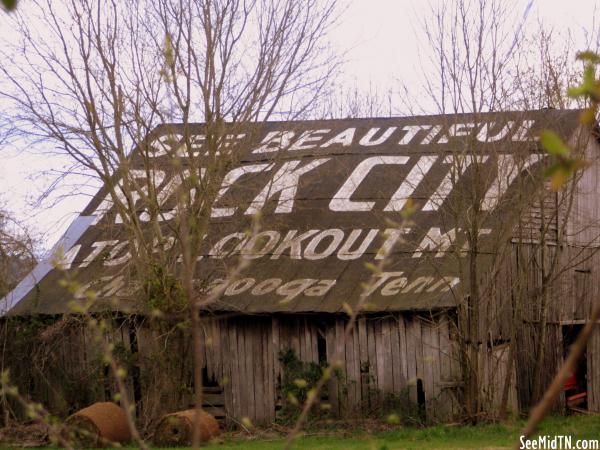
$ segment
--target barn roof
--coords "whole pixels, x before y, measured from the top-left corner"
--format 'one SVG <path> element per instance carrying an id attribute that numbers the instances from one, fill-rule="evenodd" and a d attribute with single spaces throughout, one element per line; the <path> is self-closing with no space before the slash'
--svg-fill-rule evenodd
<path id="1" fill-rule="evenodd" d="M 337 312 L 365 295 L 372 309 L 379 311 L 426 310 L 455 306 L 461 285 L 466 283 L 464 220 L 475 178 L 485 212 L 478 263 L 482 269 L 492 259 L 498 240 L 506 238 L 506 225 L 515 209 L 510 194 L 524 174 L 532 174 L 546 156 L 536 140 L 542 128 L 552 128 L 567 140 L 577 131 L 579 111 L 540 110 L 528 112 L 288 122 L 262 123 L 249 142 L 241 135 L 236 161 L 228 178 L 232 184 L 216 202 L 198 266 L 197 280 L 215 284 L 242 258 L 250 262 L 235 280 L 229 280 L 224 295 L 210 308 L 251 313 L 278 312 Z M 122 274 L 127 259 L 116 218 L 100 208 L 107 193 L 101 190 L 67 231 L 57 246 L 70 257 L 67 271 L 55 269 L 50 261 L 43 261 L 2 303 L 3 311 L 18 314 L 69 312 L 70 294 L 59 281 L 72 277 L 100 292 L 96 307 L 118 309 L 128 304 L 127 284 Z M 159 127 L 151 136 L 157 158 L 167 158 L 177 140 L 178 124 Z M 245 234 L 253 214 L 261 212 L 261 227 L 254 241 Z M 364 286 L 381 260 L 382 249 L 392 250 L 367 290 Z M 204 125 L 190 127 L 200 144 Z M 407 217 L 407 203 L 414 211 Z"/>

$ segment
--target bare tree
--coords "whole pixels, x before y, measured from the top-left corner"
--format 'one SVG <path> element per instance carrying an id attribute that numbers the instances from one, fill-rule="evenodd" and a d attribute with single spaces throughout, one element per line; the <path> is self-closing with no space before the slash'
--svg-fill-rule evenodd
<path id="1" fill-rule="evenodd" d="M 130 262 L 128 271 L 143 307 L 152 289 L 164 298 L 160 313 L 179 313 L 185 304 L 190 313 L 195 351 L 195 390 L 197 407 L 202 403 L 200 308 L 218 297 L 218 290 L 207 296 L 194 283 L 200 249 L 220 187 L 238 158 L 235 149 L 241 139 L 250 140 L 263 122 L 271 118 L 295 118 L 307 116 L 338 68 L 339 60 L 329 52 L 325 36 L 336 17 L 335 1 L 216 0 L 109 2 L 73 0 L 59 8 L 54 2 L 39 0 L 4 19 L 15 35 L 15 44 L 2 50 L 2 58 L 16 62 L 0 67 L 5 81 L 0 93 L 12 119 L 29 142 L 42 141 L 77 164 L 77 170 L 101 180 L 107 197 L 97 210 L 104 225 L 119 223 L 126 231 Z M 194 121 L 203 123 L 203 142 L 190 130 Z M 228 276 L 235 277 L 240 268 L 230 270 Z"/>
<path id="2" fill-rule="evenodd" d="M 29 272 L 36 261 L 34 246 L 34 241 L 27 229 L 14 218 L 7 209 L 3 208 L 0 211 L 0 295 L 2 297 L 15 287 L 18 282 Z"/>
<path id="3" fill-rule="evenodd" d="M 472 130 L 463 130 L 464 145 L 454 152 L 451 173 L 460 174 L 469 169 L 472 181 L 455 200 L 446 204 L 445 213 L 449 227 L 464 230 L 468 250 L 456 248 L 462 279 L 470 280 L 459 287 L 457 330 L 465 399 L 465 414 L 473 421 L 481 415 L 484 398 L 482 377 L 485 373 L 481 356 L 489 335 L 500 336 L 509 342 L 508 373 L 512 372 L 516 342 L 524 320 L 537 320 L 536 347 L 530 355 L 535 372 L 532 401 L 541 395 L 545 382 L 540 375 L 545 359 L 547 319 L 549 311 L 556 306 L 552 287 L 564 272 L 583 258 L 582 254 L 570 252 L 568 258 L 558 249 L 569 239 L 567 231 L 574 192 L 579 173 L 558 193 L 548 190 L 537 173 L 537 178 L 524 177 L 514 194 L 497 201 L 490 209 L 484 188 L 511 174 L 531 174 L 530 165 L 525 147 L 511 149 L 515 158 L 501 158 L 502 148 L 487 143 L 487 156 L 495 161 L 497 169 L 491 172 L 486 167 L 486 158 L 475 156 L 478 137 L 471 131 L 485 128 L 479 113 L 535 109 L 551 107 L 562 108 L 577 106 L 577 102 L 566 96 L 566 87 L 572 83 L 576 73 L 571 64 L 570 35 L 550 30 L 540 23 L 533 33 L 528 18 L 532 3 L 519 10 L 516 5 L 483 0 L 458 0 L 451 2 L 435 3 L 421 25 L 425 48 L 421 53 L 424 84 L 418 95 L 427 97 L 424 101 L 413 95 L 406 100 L 411 110 L 434 110 L 442 114 L 471 114 Z M 533 266 L 540 270 L 542 281 L 533 291 L 531 285 L 515 285 L 514 303 L 505 302 L 500 309 L 492 303 L 502 296 L 493 291 L 495 276 L 506 267 L 512 251 L 511 236 L 516 236 L 516 246 L 528 246 L 530 259 L 519 263 L 520 270 L 529 271 Z M 508 205 L 519 221 L 504 221 L 500 234 L 505 238 L 486 250 L 495 255 L 489 273 L 480 270 L 485 241 L 485 229 L 495 210 Z M 500 417 L 505 413 L 508 394 L 509 376 L 500 395 Z M 536 305 L 536 318 L 529 317 L 523 309 L 526 300 L 531 305 L 532 299 Z M 540 223 L 523 218 L 532 211 L 541 216 Z M 573 142 L 573 146 L 583 150 L 587 142 Z M 547 249 L 557 243 L 555 252 Z M 453 186 L 458 177 L 454 176 L 451 181 Z"/>
<path id="4" fill-rule="evenodd" d="M 459 0 L 432 5 L 427 19 L 422 20 L 421 27 L 426 48 L 421 54 L 423 71 L 425 73 L 423 91 L 436 111 L 442 114 L 474 113 L 473 127 L 479 129 L 485 125 L 477 119 L 479 113 L 502 110 L 506 103 L 505 93 L 509 84 L 507 74 L 515 48 L 519 45 L 518 34 L 521 23 L 509 16 L 509 8 L 496 2 Z M 462 229 L 467 243 L 467 251 L 454 244 L 461 279 L 470 281 L 461 284 L 457 297 L 458 307 L 457 334 L 459 338 L 458 350 L 462 376 L 465 413 L 470 420 L 477 421 L 482 408 L 481 393 L 481 317 L 484 294 L 481 290 L 481 274 L 479 268 L 481 264 L 480 245 L 481 233 L 490 214 L 490 209 L 483 206 L 485 191 L 481 187 L 489 184 L 491 175 L 485 166 L 486 158 L 474 157 L 477 141 L 474 133 L 466 133 L 463 146 L 454 152 L 450 183 L 454 183 L 468 167 L 472 174 L 472 181 L 456 200 L 446 208 L 445 215 L 449 228 Z M 515 171 L 515 167 L 506 169 Z"/>

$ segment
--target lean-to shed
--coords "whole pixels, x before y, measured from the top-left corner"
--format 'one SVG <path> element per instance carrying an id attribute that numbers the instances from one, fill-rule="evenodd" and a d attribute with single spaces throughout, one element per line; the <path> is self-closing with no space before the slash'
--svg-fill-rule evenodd
<path id="1" fill-rule="evenodd" d="M 533 382 L 537 338 L 548 342 L 543 374 L 547 379 L 560 362 L 564 325 L 575 326 L 585 319 L 595 295 L 598 200 L 598 171 L 595 163 L 571 185 L 557 193 L 544 188 L 542 173 L 549 159 L 537 140 L 542 129 L 552 129 L 591 159 L 595 157 L 597 141 L 578 123 L 578 111 L 542 111 L 392 118 L 263 123 L 231 136 L 232 146 L 222 148 L 223 157 L 235 156 L 220 179 L 207 234 L 202 240 L 195 277 L 199 298 L 223 286 L 219 299 L 203 306 L 204 361 L 205 403 L 234 424 L 246 416 L 256 423 L 271 422 L 286 399 L 283 354 L 290 349 L 303 363 L 340 363 L 324 394 L 336 416 L 364 415 L 386 406 L 416 412 L 429 420 L 451 420 L 464 410 L 465 346 L 475 350 L 480 390 L 479 409 L 491 413 L 503 404 L 509 409 L 526 408 L 536 388 Z M 58 247 L 62 247 L 59 267 L 48 261 L 41 264 L 1 303 L 7 316 L 54 318 L 54 327 L 41 342 L 54 354 L 46 369 L 57 364 L 89 387 L 88 400 L 111 396 L 114 387 L 104 378 L 85 378 L 98 357 L 85 326 L 60 329 L 56 317 L 73 313 L 83 303 L 97 316 L 109 310 L 118 326 L 111 336 L 129 369 L 128 384 L 144 418 L 184 407 L 191 401 L 191 347 L 185 329 L 152 325 L 145 305 L 140 306 L 129 264 L 132 245 L 104 187 L 66 232 Z M 145 154 L 132 153 L 130 165 L 141 185 L 151 176 L 157 192 L 159 225 L 167 237 L 170 223 L 178 218 L 173 198 L 189 176 L 205 177 L 204 168 L 194 175 L 186 171 L 185 157 L 206 158 L 203 124 L 184 126 L 173 124 L 158 127 L 145 141 Z M 600 411 L 600 373 L 594 377 L 599 351 L 593 346 L 587 354 L 589 407 Z M 73 403 L 59 379 L 31 381 L 32 394 L 54 403 L 58 395 Z M 356 327 L 345 336 L 348 313 L 362 304 Z M 554 253 L 562 255 L 550 277 L 544 278 Z M 135 205 L 141 223 L 148 214 L 142 202 Z M 28 366 L 16 357 L 14 364 L 25 375 Z M 77 280 L 78 289 L 70 291 L 64 280 Z M 27 373 L 27 379 L 35 380 L 40 374 Z"/>

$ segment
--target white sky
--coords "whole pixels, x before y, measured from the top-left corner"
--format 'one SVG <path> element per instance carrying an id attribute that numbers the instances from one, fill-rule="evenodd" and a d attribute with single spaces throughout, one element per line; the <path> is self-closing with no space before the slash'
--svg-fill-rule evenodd
<path id="1" fill-rule="evenodd" d="M 347 84 L 366 89 L 370 86 L 383 93 L 401 82 L 409 86 L 416 85 L 420 80 L 417 38 L 415 34 L 417 23 L 428 11 L 428 2 L 424 0 L 343 0 L 342 4 L 347 8 L 330 37 L 335 48 L 346 51 L 347 64 L 343 72 Z M 4 200 L 17 217 L 26 222 L 34 232 L 42 234 L 42 246 L 49 249 L 66 228 L 75 215 L 83 209 L 90 198 L 83 196 L 73 196 L 50 208 L 43 209 L 31 204 L 47 187 L 48 179 L 42 176 L 40 172 L 65 165 L 64 161 L 33 153 L 28 149 L 14 149 L 0 148 L 0 201 Z M 592 13 L 599 2 L 591 0 L 517 0 L 518 14 L 523 14 L 531 1 L 532 7 L 529 12 L 529 20 L 535 22 L 539 16 L 547 25 L 558 27 L 569 27 L 575 31 L 590 27 Z M 0 17 L 0 44 L 11 37 L 2 34 Z M 27 0 L 22 0 L 20 8 L 27 8 Z M 70 191 L 67 186 L 62 191 Z"/>

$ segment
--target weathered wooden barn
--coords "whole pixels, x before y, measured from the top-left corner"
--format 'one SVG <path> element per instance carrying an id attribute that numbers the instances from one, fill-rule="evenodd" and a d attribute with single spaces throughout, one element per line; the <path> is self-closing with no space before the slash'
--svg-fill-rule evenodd
<path id="1" fill-rule="evenodd" d="M 290 380 L 317 374 L 319 366 L 339 361 L 339 367 L 323 395 L 333 417 L 357 417 L 394 410 L 414 420 L 453 421 L 463 413 L 464 364 L 459 353 L 466 338 L 460 336 L 464 299 L 478 292 L 476 323 L 481 410 L 493 416 L 501 404 L 512 412 L 527 409 L 537 390 L 544 388 L 561 362 L 574 332 L 585 320 L 598 294 L 599 180 L 597 139 L 578 123 L 579 112 L 546 110 L 514 113 L 269 123 L 260 125 L 256 140 L 239 146 L 241 154 L 220 191 L 198 265 L 197 281 L 209 290 L 227 282 L 223 295 L 204 310 L 204 406 L 234 425 L 246 418 L 257 424 L 271 422 L 286 404 Z M 5 300 L 4 363 L 23 392 L 63 414 L 98 399 L 110 399 L 116 391 L 88 322 L 73 312 L 73 302 L 83 301 L 60 281 L 74 279 L 97 292 L 92 309 L 97 317 L 109 317 L 114 326 L 103 332 L 104 339 L 115 343 L 115 357 L 128 369 L 127 384 L 142 424 L 149 425 L 159 414 L 187 407 L 192 400 L 192 366 L 190 330 L 176 321 L 152 319 L 139 310 L 132 313 L 128 301 L 127 246 L 103 190 L 94 198 L 60 241 L 64 262 L 43 262 Z M 543 128 L 552 128 L 591 162 L 590 167 L 558 193 L 544 188 L 542 173 L 550 160 L 536 139 Z M 583 378 L 589 410 L 600 411 L 600 331 L 589 345 Z M 178 127 L 172 125 L 159 128 L 148 140 L 157 161 L 178 150 Z M 354 330 L 344 337 L 349 312 L 360 301 L 365 303 Z M 252 236 L 246 232 L 251 215 L 261 212 L 261 229 Z M 228 280 L 227 271 L 241 259 L 250 260 L 239 275 Z M 543 370 L 536 360 L 539 340 L 544 341 Z M 156 186 L 167 191 L 170 181 L 167 175 Z M 196 125 L 194 135 L 202 137 L 202 125 Z M 195 140 L 201 158 L 202 139 Z M 536 387 L 535 376 L 544 380 Z"/>

